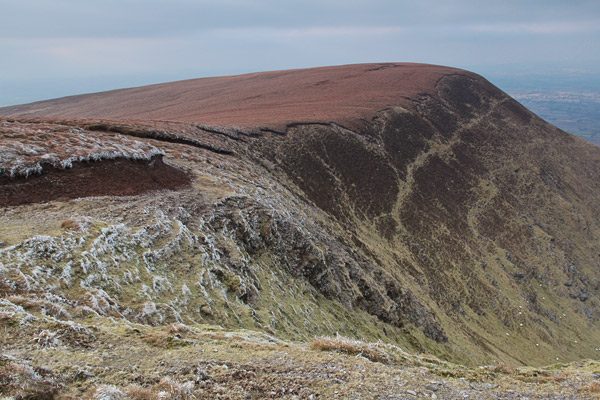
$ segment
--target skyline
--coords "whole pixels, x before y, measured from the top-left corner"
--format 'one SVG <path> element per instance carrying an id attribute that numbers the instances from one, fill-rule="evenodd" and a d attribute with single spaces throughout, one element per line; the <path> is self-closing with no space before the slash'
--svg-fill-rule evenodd
<path id="1" fill-rule="evenodd" d="M 129 0 L 125 1 L 108 0 L 101 2 L 62 0 L 53 1 L 25 0 L 17 3 L 6 0 L 0 0 L 0 51 L 3 55 L 0 82 L 0 106 L 4 106 L 64 96 L 194 78 L 275 70 L 371 62 L 419 62 L 464 68 L 483 75 L 495 83 L 507 77 L 546 75 L 561 77 L 598 76 L 600 57 L 597 47 L 600 37 L 600 3 L 592 1 L 508 1 L 499 3 L 462 0 L 449 3 L 436 0 L 429 0 L 416 3 L 384 1 L 290 1 L 283 5 L 273 0 L 247 1 L 179 0 L 170 2 Z"/>

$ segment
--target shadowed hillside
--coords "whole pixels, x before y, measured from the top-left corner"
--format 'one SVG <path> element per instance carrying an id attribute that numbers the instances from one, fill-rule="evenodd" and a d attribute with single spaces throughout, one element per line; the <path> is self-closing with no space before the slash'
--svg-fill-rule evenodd
<path id="1" fill-rule="evenodd" d="M 191 326 L 220 325 L 222 329 L 253 329 L 288 340 L 306 341 L 318 336 L 342 335 L 397 345 L 408 351 L 426 352 L 454 362 L 531 365 L 595 358 L 600 355 L 600 248 L 600 149 L 546 123 L 478 75 L 450 68 L 408 64 L 367 64 L 194 80 L 80 96 L 0 109 L 3 139 L 0 184 L 10 188 L 48 176 L 75 194 L 82 183 L 67 177 L 86 166 L 118 162 L 134 182 L 149 178 L 149 155 L 161 154 L 164 173 L 142 192 L 80 193 L 81 199 L 39 198 L 32 204 L 16 206 L 8 201 L 0 215 L 0 311 L 11 316 L 0 320 L 39 337 L 40 331 L 68 343 L 66 324 L 120 325 L 142 330 L 179 323 Z M 95 150 L 76 159 L 72 156 L 93 141 Z M 19 348 L 23 339 L 4 337 L 3 343 Z M 61 146 L 34 139 L 42 132 Z M 129 159 L 146 159 L 138 168 L 126 166 Z"/>

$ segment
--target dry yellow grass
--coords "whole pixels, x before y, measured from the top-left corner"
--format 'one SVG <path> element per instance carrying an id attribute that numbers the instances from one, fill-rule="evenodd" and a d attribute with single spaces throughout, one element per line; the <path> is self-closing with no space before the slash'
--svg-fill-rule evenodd
<path id="1" fill-rule="evenodd" d="M 392 353 L 392 347 L 400 351 L 402 351 L 394 346 L 378 343 L 369 343 L 340 336 L 335 337 L 323 337 L 317 338 L 312 341 L 310 346 L 313 349 L 325 351 L 336 351 L 362 356 L 374 362 L 379 362 L 387 364 L 398 361 L 398 357 Z"/>
<path id="2" fill-rule="evenodd" d="M 513 366 L 509 366 L 502 364 L 490 368 L 492 372 L 507 374 L 512 374 L 517 369 Z"/>
<path id="3" fill-rule="evenodd" d="M 192 333 L 191 329 L 187 326 L 183 324 L 179 323 L 174 323 L 168 326 L 167 332 L 173 335 L 182 335 Z"/>
<path id="4" fill-rule="evenodd" d="M 151 389 L 142 387 L 138 385 L 129 385 L 125 390 L 127 396 L 133 400 L 154 400 L 159 398 L 157 393 L 153 392 Z"/>
<path id="5" fill-rule="evenodd" d="M 79 230 L 80 228 L 78 222 L 73 219 L 66 219 L 68 220 L 64 220 L 61 224 L 61 228 L 65 229 L 66 230 Z"/>

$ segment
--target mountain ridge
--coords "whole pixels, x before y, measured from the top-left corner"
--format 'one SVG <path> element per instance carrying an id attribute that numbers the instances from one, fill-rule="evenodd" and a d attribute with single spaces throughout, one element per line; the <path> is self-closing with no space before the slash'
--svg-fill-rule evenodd
<path id="1" fill-rule="evenodd" d="M 256 127 L 273 125 L 278 126 L 296 122 L 346 122 L 369 116 L 382 109 L 394 105 L 410 105 L 410 99 L 422 91 L 431 92 L 435 83 L 441 76 L 451 73 L 475 75 L 459 69 L 423 64 L 397 63 L 355 64 L 341 66 L 262 72 L 230 76 L 194 79 L 104 92 L 80 95 L 16 106 L 0 108 L 0 115 L 13 115 L 115 119 L 146 119 L 204 123 L 208 125 L 218 125 Z"/>
<path id="2" fill-rule="evenodd" d="M 600 232 L 600 149 L 553 127 L 476 74 L 443 67 L 406 64 L 375 64 L 260 74 L 249 77 L 258 87 L 270 75 L 278 84 L 263 90 L 266 94 L 285 87 L 278 96 L 289 96 L 310 86 L 313 94 L 287 100 L 287 109 L 274 100 L 257 103 L 247 95 L 255 87 L 243 86 L 238 101 L 224 101 L 190 115 L 200 103 L 184 106 L 169 119 L 166 107 L 154 114 L 135 105 L 128 109 L 119 100 L 98 109 L 88 95 L 76 97 L 81 104 L 62 115 L 72 97 L 31 115 L 34 105 L 0 109 L 0 131 L 0 185 L 13 188 L 33 182 L 27 175 L 51 173 L 58 183 L 68 175 L 74 191 L 79 168 L 68 168 L 69 163 L 86 165 L 90 171 L 116 158 L 131 174 L 126 160 L 139 162 L 135 175 L 142 177 L 158 153 L 166 166 L 185 173 L 189 183 L 171 188 L 159 185 L 144 193 L 101 193 L 75 199 L 53 198 L 22 205 L 1 204 L 0 220 L 0 311 L 12 316 L 1 321 L 36 336 L 42 329 L 62 337 L 68 330 L 51 325 L 53 321 L 101 324 L 139 324 L 150 329 L 177 324 L 196 326 L 216 323 L 226 329 L 250 329 L 296 341 L 337 334 L 383 342 L 465 364 L 542 364 L 597 358 L 600 329 L 600 265 L 597 245 Z M 329 73 L 344 81 L 317 103 L 310 100 L 322 92 L 322 78 Z M 172 97 L 146 100 L 148 109 L 174 101 Z M 343 97 L 359 80 L 366 91 Z M 16 349 L 26 349 L 25 342 L 2 339 Z M 230 115 L 239 104 L 249 104 L 240 115 Z M 306 74 L 302 85 L 296 87 L 296 74 Z M 184 89 L 184 83 L 175 83 L 171 95 Z M 220 106 L 221 114 L 202 119 Z M 101 93 L 98 101 L 107 102 L 110 96 Z"/>

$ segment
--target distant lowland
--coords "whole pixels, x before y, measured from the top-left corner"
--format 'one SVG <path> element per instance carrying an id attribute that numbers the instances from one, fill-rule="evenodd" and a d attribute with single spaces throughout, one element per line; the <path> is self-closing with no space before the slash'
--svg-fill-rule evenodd
<path id="1" fill-rule="evenodd" d="M 536 92 L 522 92 L 524 93 L 515 92 L 510 94 L 525 106 L 552 124 L 568 132 L 575 134 L 592 143 L 600 146 L 600 93 L 594 92 L 585 92 L 540 91 Z"/>
<path id="2" fill-rule="evenodd" d="M 576 135 L 596 145 L 600 145 L 600 77 L 596 74 L 574 71 L 564 75 L 540 74 L 532 74 L 495 77 L 491 80 L 500 86 L 510 95 L 526 107 L 547 121 L 563 130 Z"/>

